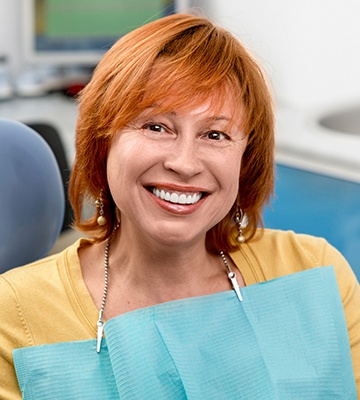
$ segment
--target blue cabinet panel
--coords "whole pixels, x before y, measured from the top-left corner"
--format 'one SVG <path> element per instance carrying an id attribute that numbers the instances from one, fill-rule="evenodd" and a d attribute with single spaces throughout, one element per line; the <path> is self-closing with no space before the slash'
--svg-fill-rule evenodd
<path id="1" fill-rule="evenodd" d="M 264 211 L 264 222 L 266 227 L 286 230 L 290 229 L 300 233 L 306 233 L 325 238 L 344 255 L 352 267 L 360 282 L 360 183 L 351 182 L 278 164 L 275 188 L 275 196 L 271 205 L 266 207 Z"/>

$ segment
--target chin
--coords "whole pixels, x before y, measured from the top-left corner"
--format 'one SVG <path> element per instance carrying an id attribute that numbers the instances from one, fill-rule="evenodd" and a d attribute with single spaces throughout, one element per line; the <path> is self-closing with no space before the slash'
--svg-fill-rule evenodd
<path id="1" fill-rule="evenodd" d="M 170 247 L 174 248 L 179 247 L 185 247 L 204 241 L 206 233 L 204 233 L 197 235 L 189 235 L 189 230 L 192 228 L 188 228 L 187 231 L 179 232 L 179 229 L 175 230 L 174 229 L 170 230 L 162 229 L 155 235 L 150 235 L 151 239 L 155 242 L 165 247 Z"/>

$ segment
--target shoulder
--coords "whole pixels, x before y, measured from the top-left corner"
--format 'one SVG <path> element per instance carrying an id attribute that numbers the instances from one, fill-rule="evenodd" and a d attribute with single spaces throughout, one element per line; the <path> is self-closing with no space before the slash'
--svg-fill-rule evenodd
<path id="1" fill-rule="evenodd" d="M 332 266 L 336 269 L 347 265 L 346 261 L 339 251 L 332 246 L 323 238 L 313 236 L 305 234 L 298 234 L 292 231 L 286 231 L 265 229 L 257 234 L 242 250 L 246 253 L 251 254 L 255 261 L 261 269 L 265 269 L 265 274 L 268 280 L 288 273 L 297 272 L 315 267 L 328 266 Z"/>
<path id="2" fill-rule="evenodd" d="M 53 286 L 58 282 L 60 270 L 66 267 L 69 259 L 76 255 L 79 245 L 78 241 L 60 253 L 50 256 L 44 258 L 29 264 L 20 267 L 14 268 L 0 275 L 0 284 L 4 290 L 7 286 L 7 292 L 11 291 L 15 294 L 20 295 L 23 293 L 40 292 L 49 285 Z M 4 292 L 0 291 L 0 295 Z"/>
<path id="3" fill-rule="evenodd" d="M 339 251 L 328 243 L 325 239 L 304 234 L 298 234 L 292 231 L 286 231 L 265 229 L 258 232 L 253 239 L 241 246 L 238 251 L 232 253 L 232 257 L 239 268 L 246 263 L 247 267 L 251 270 L 257 281 L 263 281 L 298 272 L 317 267 L 330 266 L 334 267 L 340 289 L 343 291 L 349 286 L 354 287 L 358 284 L 352 269 Z"/>
<path id="4" fill-rule="evenodd" d="M 254 239 L 249 242 L 249 246 L 255 251 L 261 248 L 261 249 L 274 255 L 280 253 L 281 256 L 285 254 L 295 254 L 297 255 L 305 253 L 315 262 L 322 258 L 322 252 L 328 245 L 327 241 L 323 238 L 313 236 L 305 234 L 300 234 L 293 231 L 285 231 L 279 230 L 265 229 L 260 231 L 255 235 Z"/>
<path id="5" fill-rule="evenodd" d="M 0 275 L 0 280 L 5 281 L 11 286 L 15 288 L 25 288 L 29 289 L 34 288 L 34 283 L 36 289 L 43 283 L 45 284 L 58 276 L 62 269 L 67 268 L 69 264 L 79 264 L 78 250 L 80 247 L 88 245 L 90 242 L 85 239 L 80 239 L 59 253 L 46 257 L 29 264 L 8 270 L 8 271 Z"/>
<path id="6" fill-rule="evenodd" d="M 33 287 L 33 283 L 38 283 L 38 280 L 44 280 L 49 274 L 53 274 L 57 264 L 56 262 L 58 255 L 54 255 L 32 263 L 9 270 L 1 275 L 0 276 L 0 283 L 3 287 L 7 286 L 12 289 L 10 290 L 17 291 L 15 290 L 24 286 L 31 288 Z"/>
<path id="7" fill-rule="evenodd" d="M 28 345 L 32 344 L 33 338 L 33 333 L 28 324 L 28 320 L 38 320 L 41 313 L 51 306 L 60 304 L 66 300 L 67 295 L 64 289 L 64 276 L 66 276 L 66 270 L 68 265 L 77 254 L 77 249 L 80 243 L 76 243 L 60 253 L 24 266 L 12 269 L 0 275 L 0 303 L 2 306 L 0 309 L 0 319 L 8 323 L 0 328 L 0 336 L 3 334 L 18 334 L 22 331 Z"/>
<path id="8" fill-rule="evenodd" d="M 26 297 L 30 303 L 32 297 L 38 292 L 46 289 L 46 284 L 44 285 L 45 282 L 49 282 L 54 278 L 54 274 L 56 270 L 56 256 L 52 256 L 24 266 L 12 269 L 1 275 L 0 276 L 0 301 L 3 306 L 1 313 L 14 307 L 20 313 L 23 305 L 26 305 Z"/>

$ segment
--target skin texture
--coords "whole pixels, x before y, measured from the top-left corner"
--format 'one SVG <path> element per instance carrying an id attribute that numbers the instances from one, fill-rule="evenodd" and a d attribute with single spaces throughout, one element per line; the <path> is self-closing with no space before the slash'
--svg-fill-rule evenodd
<path id="1" fill-rule="evenodd" d="M 121 225 L 111 243 L 110 266 L 111 282 L 106 309 L 109 317 L 134 309 L 174 299 L 217 292 L 230 288 L 220 256 L 206 252 L 205 233 L 226 215 L 236 200 L 242 156 L 246 148 L 247 140 L 240 126 L 231 123 L 233 105 L 230 101 L 221 108 L 217 107 L 215 114 L 209 102 L 193 109 L 177 110 L 170 113 L 157 114 L 150 108 L 141 113 L 137 118 L 118 132 L 113 139 L 107 159 L 107 171 L 109 187 L 115 202 L 121 213 Z M 96 303 L 101 297 L 101 289 L 98 284 L 103 270 L 104 243 L 81 250 L 80 255 L 85 281 Z M 189 200 L 192 204 L 179 204 L 175 198 L 182 195 L 182 201 Z M 164 200 L 159 195 L 162 189 L 167 194 Z M 166 201 L 169 196 L 174 201 Z"/>

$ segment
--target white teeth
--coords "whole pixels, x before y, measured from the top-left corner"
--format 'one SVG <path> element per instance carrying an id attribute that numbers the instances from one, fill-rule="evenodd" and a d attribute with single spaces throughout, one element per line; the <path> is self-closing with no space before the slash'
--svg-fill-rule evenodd
<path id="1" fill-rule="evenodd" d="M 170 198 L 170 202 L 174 203 L 178 203 L 179 196 L 175 193 L 172 193 Z"/>
<path id="2" fill-rule="evenodd" d="M 178 200 L 179 204 L 186 204 L 187 198 L 188 197 L 184 194 L 182 194 L 180 195 Z"/>
<path id="3" fill-rule="evenodd" d="M 198 202 L 201 198 L 201 193 L 196 193 L 192 195 L 180 194 L 180 195 L 174 192 L 168 192 L 164 190 L 160 190 L 153 187 L 152 192 L 155 196 L 156 196 L 166 201 L 177 204 L 194 204 Z"/>

